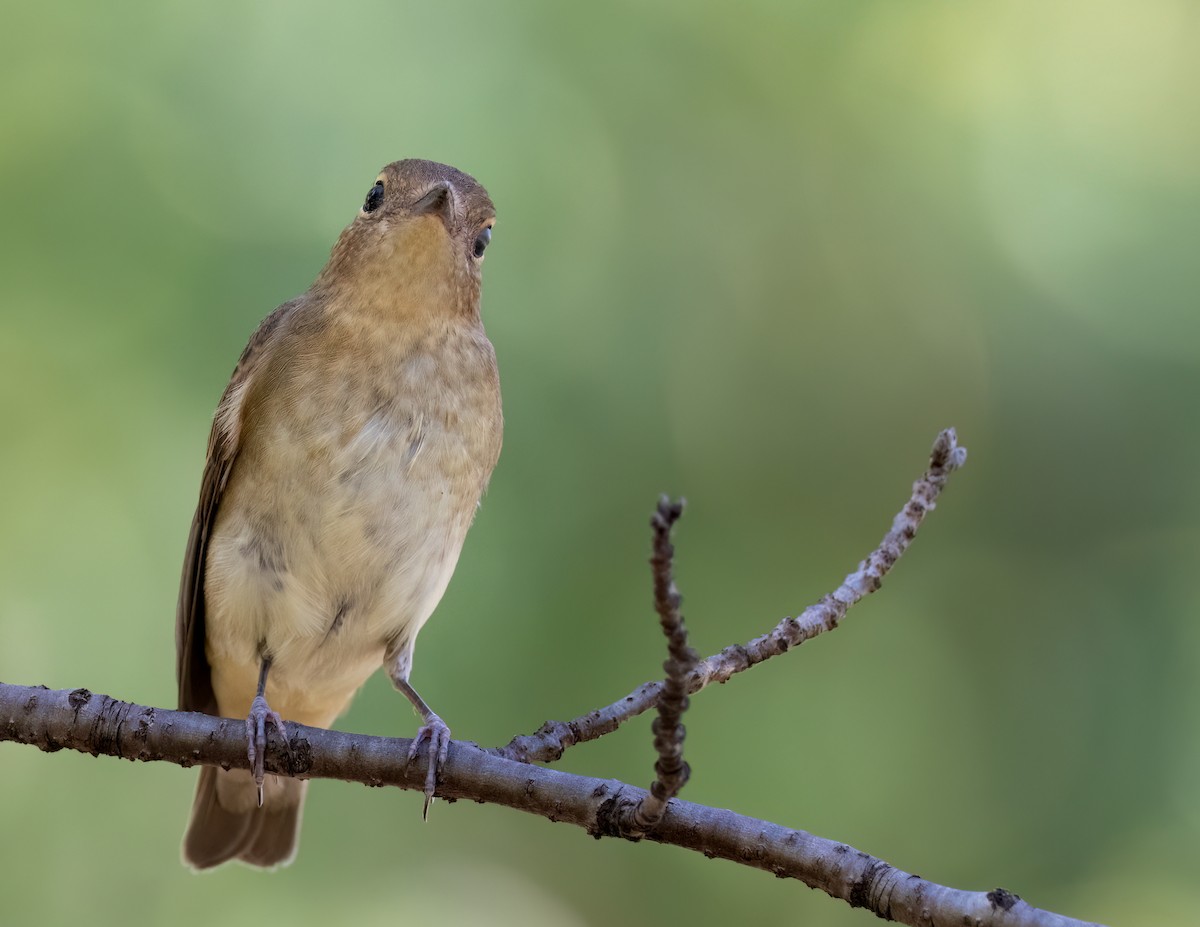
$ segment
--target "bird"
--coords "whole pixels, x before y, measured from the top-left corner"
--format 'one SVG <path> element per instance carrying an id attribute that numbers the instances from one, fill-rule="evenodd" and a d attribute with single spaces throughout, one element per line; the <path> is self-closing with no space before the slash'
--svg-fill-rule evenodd
<path id="1" fill-rule="evenodd" d="M 328 729 L 372 673 L 382 666 L 422 719 L 408 759 L 427 743 L 426 814 L 450 743 L 450 730 L 409 683 L 416 636 L 443 596 L 501 451 L 503 420 L 496 354 L 481 322 L 481 267 L 496 218 L 486 189 L 466 173 L 438 162 L 407 158 L 384 166 L 309 290 L 268 314 L 248 341 L 214 415 L 197 506 L 186 549 L 176 621 L 179 708 L 246 721 L 249 770 L 202 767 L 182 849 L 184 863 L 199 871 L 233 860 L 264 869 L 288 864 L 295 856 L 307 781 L 263 772 L 269 726 L 285 737 L 284 720 Z"/>

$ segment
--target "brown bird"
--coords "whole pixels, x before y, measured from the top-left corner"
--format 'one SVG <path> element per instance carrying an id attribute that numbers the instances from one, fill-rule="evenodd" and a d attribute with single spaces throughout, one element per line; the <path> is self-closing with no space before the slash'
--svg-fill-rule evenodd
<path id="1" fill-rule="evenodd" d="M 279 307 L 264 320 L 245 348 L 216 412 L 183 571 L 177 619 L 177 676 L 180 708 L 246 720 L 252 771 L 202 768 L 183 850 L 184 861 L 200 870 L 234 859 L 265 868 L 293 859 L 307 782 L 263 773 L 267 724 L 283 733 L 283 719 L 328 728 L 380 664 L 423 719 L 410 758 L 428 741 L 427 809 L 449 744 L 449 729 L 409 684 L 415 638 L 445 591 L 502 445 L 502 413 L 496 359 L 480 318 L 481 266 L 496 214 L 487 192 L 473 178 L 451 167 L 423 160 L 403 160 L 383 168 L 354 220 L 341 234 L 324 269 L 306 293 Z"/>

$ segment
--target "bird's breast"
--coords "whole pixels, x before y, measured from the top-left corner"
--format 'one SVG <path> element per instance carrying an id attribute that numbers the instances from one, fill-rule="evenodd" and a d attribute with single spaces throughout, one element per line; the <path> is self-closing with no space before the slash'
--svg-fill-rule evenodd
<path id="1" fill-rule="evenodd" d="M 413 637 L 442 596 L 499 451 L 501 420 L 493 354 L 482 333 L 449 329 L 417 339 L 367 339 L 328 353 L 297 350 L 295 362 L 276 371 L 274 388 L 260 394 L 243 421 L 242 447 L 218 514 L 210 544 L 206 581 L 210 621 L 209 644 L 244 652 L 261 646 L 273 655 L 272 678 L 284 685 L 290 672 L 316 686 L 322 675 L 359 684 L 380 661 L 385 646 L 402 636 Z"/>

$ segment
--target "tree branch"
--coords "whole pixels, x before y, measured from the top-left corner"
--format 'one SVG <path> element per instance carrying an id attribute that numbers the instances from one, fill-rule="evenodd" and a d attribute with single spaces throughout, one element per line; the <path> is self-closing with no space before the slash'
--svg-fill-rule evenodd
<path id="1" fill-rule="evenodd" d="M 966 449 L 958 446 L 954 428 L 940 432 L 933 446 L 928 471 L 914 483 L 910 499 L 898 514 L 878 547 L 850 573 L 836 590 L 794 617 L 785 617 L 773 630 L 743 645 L 734 645 L 701 661 L 689 677 L 687 691 L 692 695 L 713 683 L 724 683 L 736 674 L 796 647 L 819 634 L 836 629 L 850 607 L 880 587 L 883 579 L 911 543 L 925 516 L 932 510 L 951 473 L 966 462 Z M 533 734 L 516 736 L 507 745 L 494 751 L 497 755 L 526 762 L 552 762 L 560 758 L 567 748 L 609 734 L 627 721 L 656 706 L 663 692 L 664 682 L 648 682 L 609 705 L 568 722 L 548 721 Z"/>
<path id="2" fill-rule="evenodd" d="M 914 484 L 912 496 L 881 543 L 831 595 L 746 645 L 727 648 L 687 673 L 690 662 L 671 573 L 670 525 L 679 514 L 668 507 L 656 515 L 655 574 L 656 602 L 669 643 L 668 682 L 648 684 L 618 702 L 571 723 L 551 722 L 535 735 L 516 739 L 504 750 L 484 751 L 472 744 L 453 742 L 440 772 L 438 794 L 446 798 L 496 803 L 582 828 L 595 838 L 611 836 L 670 844 L 798 880 L 886 919 L 920 927 L 1024 927 L 1086 927 L 1083 922 L 1034 908 L 1003 888 L 984 893 L 955 890 L 920 878 L 843 844 L 738 814 L 671 798 L 687 775 L 680 751 L 681 733 L 674 733 L 689 693 L 727 678 L 837 626 L 849 607 L 874 590 L 911 541 L 951 473 L 966 460 L 951 429 L 936 440 L 928 471 Z M 148 707 L 119 701 L 81 689 L 56 691 L 0 683 L 0 739 L 36 745 L 49 753 L 63 748 L 130 759 L 248 769 L 244 721 Z M 326 778 L 424 791 L 428 756 L 408 760 L 411 740 L 364 736 L 288 723 L 282 737 L 271 727 L 265 763 L 267 772 L 304 778 Z M 655 742 L 660 754 L 656 795 L 620 782 L 573 775 L 517 760 L 554 759 L 569 745 L 598 737 L 661 701 L 663 713 Z"/>
<path id="3" fill-rule="evenodd" d="M 663 495 L 651 520 L 653 532 L 653 554 L 651 558 L 655 605 L 668 646 L 668 658 L 663 665 L 666 676 L 658 706 L 659 716 L 653 723 L 654 744 L 659 757 L 655 765 L 656 776 L 649 793 L 634 808 L 630 829 L 640 835 L 652 829 L 661 821 L 669 801 L 677 795 L 689 778 L 690 770 L 683 758 L 684 727 L 681 719 L 688 706 L 687 681 L 698 660 L 697 654 L 688 645 L 687 631 L 680 610 L 682 599 L 673 580 L 674 547 L 671 542 L 671 530 L 683 512 L 684 502 L 673 503 Z"/>
<path id="4" fill-rule="evenodd" d="M 1002 888 L 985 893 L 956 890 L 921 879 L 844 844 L 735 813 L 675 799 L 647 839 L 685 848 L 797 880 L 885 919 L 919 927 L 1089 927 L 1083 922 L 1035 908 Z M 136 760 L 249 769 L 243 721 L 149 707 L 120 701 L 82 689 L 60 690 L 0 684 L 0 739 L 35 745 L 48 752 L 66 749 Z M 454 742 L 440 771 L 439 796 L 495 803 L 582 828 L 594 837 L 619 836 L 637 840 L 621 829 L 621 822 L 647 792 L 617 781 L 585 777 L 505 759 L 462 742 Z M 423 791 L 426 757 L 407 763 L 410 740 L 360 735 L 287 723 L 287 748 L 271 729 L 266 760 L 267 772 L 310 778 L 327 778 Z"/>

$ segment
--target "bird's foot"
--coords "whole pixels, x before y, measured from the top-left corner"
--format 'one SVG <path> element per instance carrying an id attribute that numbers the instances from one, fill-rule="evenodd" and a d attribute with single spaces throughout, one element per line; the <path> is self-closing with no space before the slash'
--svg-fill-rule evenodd
<path id="1" fill-rule="evenodd" d="M 262 808 L 265 772 L 264 763 L 267 744 L 266 733 L 266 725 L 268 721 L 272 723 L 278 732 L 286 738 L 286 734 L 282 717 L 271 709 L 263 696 L 258 694 L 253 701 L 246 722 L 249 760 L 253 777 L 257 788 L 257 805 Z"/>
<path id="2" fill-rule="evenodd" d="M 422 742 L 428 740 L 429 744 L 428 755 L 429 759 L 424 792 L 423 818 L 427 819 L 429 809 L 434 797 L 439 769 L 446 760 L 451 739 L 451 731 L 440 717 L 430 712 L 424 724 L 419 728 L 408 753 L 408 762 L 415 760 Z"/>

